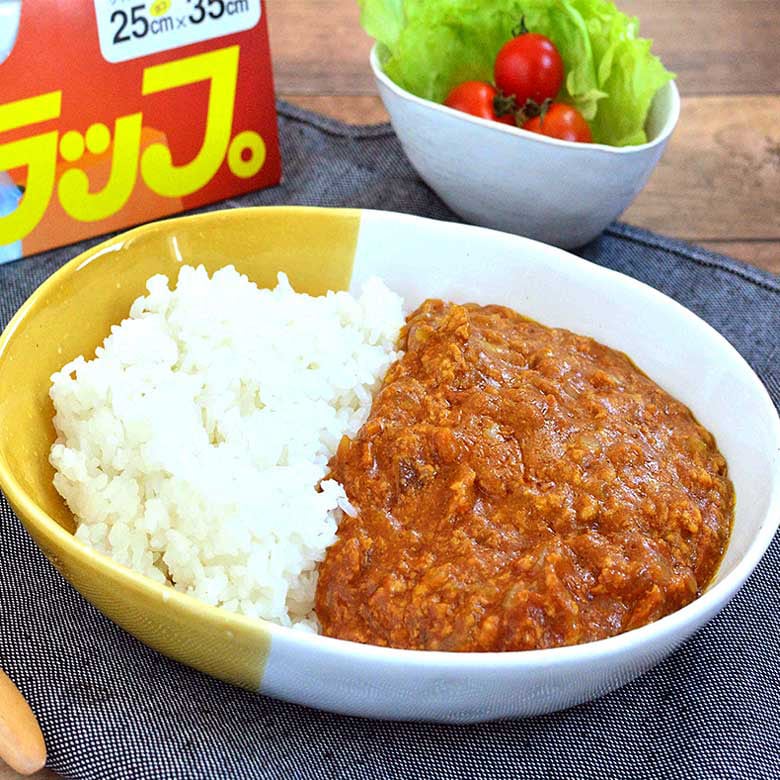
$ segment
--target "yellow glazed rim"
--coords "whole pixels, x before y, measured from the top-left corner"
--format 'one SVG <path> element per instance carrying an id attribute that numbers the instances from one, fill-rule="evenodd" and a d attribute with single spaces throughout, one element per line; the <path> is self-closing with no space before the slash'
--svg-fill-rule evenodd
<path id="1" fill-rule="evenodd" d="M 259 686 L 270 649 L 271 635 L 269 628 L 280 628 L 264 620 L 249 617 L 210 605 L 168 586 L 156 582 L 84 544 L 45 511 L 19 482 L 0 448 L 0 487 L 18 516 L 55 567 L 60 568 L 61 558 L 75 562 L 90 581 L 102 577 L 119 584 L 122 589 L 118 599 L 129 604 L 164 603 L 165 609 L 178 614 L 178 623 L 207 625 L 222 636 L 238 642 L 245 654 L 221 666 L 193 663 L 191 650 L 164 653 L 230 682 L 255 689 Z M 200 222 L 210 226 L 248 216 L 272 219 L 277 229 L 294 237 L 300 218 L 308 216 L 307 235 L 311 237 L 314 230 L 342 259 L 344 281 L 349 284 L 362 211 L 355 209 L 328 209 L 309 207 L 259 207 L 249 209 L 230 209 L 187 216 L 143 225 L 107 240 L 76 256 L 47 278 L 20 307 L 0 336 L 0 367 L 7 354 L 8 348 L 17 330 L 52 295 L 56 295 L 61 284 L 104 255 L 115 253 L 134 240 L 157 233 L 167 236 L 180 226 L 198 227 Z M 317 274 L 315 269 L 311 276 L 316 285 Z M 92 602 L 92 596 L 82 593 Z"/>

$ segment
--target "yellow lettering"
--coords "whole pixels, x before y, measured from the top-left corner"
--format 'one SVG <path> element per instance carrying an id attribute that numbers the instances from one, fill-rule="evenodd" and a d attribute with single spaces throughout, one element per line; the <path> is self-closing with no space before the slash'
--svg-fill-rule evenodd
<path id="1" fill-rule="evenodd" d="M 228 152 L 228 165 L 230 169 L 238 178 L 249 178 L 257 174 L 262 167 L 266 159 L 266 148 L 265 143 L 260 135 L 253 131 L 245 131 L 236 135 L 230 144 Z M 246 151 L 247 158 L 243 159 Z"/>
<path id="2" fill-rule="evenodd" d="M 5 104 L 0 106 L 0 133 L 25 126 L 50 120 L 59 117 L 61 110 L 61 90 Z"/>
<path id="3" fill-rule="evenodd" d="M 24 238 L 32 231 L 42 218 L 50 201 L 55 181 L 58 140 L 57 130 L 0 145 L 0 170 L 4 171 L 27 167 L 27 178 L 25 192 L 16 210 L 7 216 L 0 218 L 0 245 L 11 244 Z M 0 106 L 0 132 L 16 129 L 59 117 L 61 110 L 61 92 L 57 91 L 6 104 Z"/>
<path id="4" fill-rule="evenodd" d="M 239 56 L 239 46 L 233 46 L 219 50 L 147 68 L 144 72 L 142 94 L 147 95 L 206 80 L 210 81 L 210 86 L 206 127 L 200 150 L 190 162 L 179 166 L 173 166 L 170 150 L 162 143 L 151 144 L 145 151 L 141 159 L 142 177 L 151 190 L 162 196 L 174 198 L 188 195 L 204 187 L 214 176 L 225 159 L 232 129 Z"/>
<path id="5" fill-rule="evenodd" d="M 137 113 L 118 118 L 115 123 L 113 152 L 109 180 L 103 189 L 96 193 L 89 193 L 89 179 L 86 173 L 80 169 L 72 168 L 64 172 L 60 179 L 58 190 L 60 201 L 64 209 L 72 218 L 84 222 L 92 222 L 102 220 L 118 212 L 127 202 L 134 189 L 137 177 L 138 163 L 142 125 L 142 113 Z M 95 147 L 102 148 L 102 142 Z"/>

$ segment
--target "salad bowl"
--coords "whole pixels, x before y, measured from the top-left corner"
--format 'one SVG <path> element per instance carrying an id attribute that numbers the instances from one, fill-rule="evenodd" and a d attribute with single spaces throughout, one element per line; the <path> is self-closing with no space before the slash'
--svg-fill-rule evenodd
<path id="1" fill-rule="evenodd" d="M 601 144 L 586 144 L 559 140 L 470 115 L 413 95 L 396 84 L 383 70 L 378 46 L 373 47 L 370 59 L 377 87 L 403 149 L 420 176 L 456 214 L 469 223 L 510 232 L 564 248 L 579 247 L 596 237 L 631 204 L 647 182 L 664 151 L 680 116 L 680 96 L 673 80 L 659 90 L 652 103 L 646 123 L 647 143 L 620 147 Z"/>

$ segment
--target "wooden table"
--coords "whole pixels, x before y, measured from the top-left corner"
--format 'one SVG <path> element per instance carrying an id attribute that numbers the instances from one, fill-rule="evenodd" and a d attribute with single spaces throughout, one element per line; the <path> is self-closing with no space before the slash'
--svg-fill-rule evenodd
<path id="1" fill-rule="evenodd" d="M 655 39 L 655 51 L 676 74 L 683 99 L 681 121 L 664 158 L 646 188 L 624 217 L 626 221 L 723 252 L 780 274 L 780 57 L 776 54 L 780 33 L 780 1 L 770 0 L 618 0 L 621 8 L 642 18 L 642 33 Z M 367 61 L 371 42 L 360 29 L 357 0 L 267 0 L 278 94 L 291 102 L 354 123 L 386 122 L 387 116 L 376 93 Z M 0 766 L 0 780 L 18 780 L 17 774 Z M 37 780 L 56 780 L 54 773 L 44 771 L 36 775 Z"/>
<path id="2" fill-rule="evenodd" d="M 780 1 L 766 0 L 616 0 L 620 8 L 642 19 L 642 33 L 655 40 L 654 50 L 677 75 L 683 102 L 680 123 L 663 159 L 646 188 L 623 218 L 631 223 L 706 246 L 780 273 L 780 59 L 777 45 L 780 40 Z M 267 0 L 278 93 L 291 102 L 355 123 L 383 122 L 388 118 L 376 94 L 367 60 L 371 42 L 360 30 L 357 0 Z"/>

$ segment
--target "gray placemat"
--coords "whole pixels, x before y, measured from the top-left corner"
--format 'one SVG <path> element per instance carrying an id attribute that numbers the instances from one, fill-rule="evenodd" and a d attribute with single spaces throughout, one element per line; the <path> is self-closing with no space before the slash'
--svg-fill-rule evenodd
<path id="1" fill-rule="evenodd" d="M 161 657 L 112 624 L 86 602 L 49 566 L 0 496 L 0 662 L 28 697 L 42 724 L 49 750 L 49 766 L 67 778 L 416 778 L 435 780 L 450 778 L 777 778 L 780 761 L 780 550 L 777 539 L 743 590 L 718 617 L 660 666 L 609 696 L 567 711 L 533 719 L 468 726 L 375 722 L 329 714 L 279 702 L 231 687 Z M 780 283 L 777 278 L 727 258 L 620 224 L 580 251 L 584 257 L 647 282 L 689 307 L 727 336 L 767 384 L 776 404 L 780 401 Z M 302 204 L 383 208 L 445 219 L 457 219 L 412 171 L 390 127 L 354 128 L 279 104 L 285 178 L 281 186 L 231 201 L 227 205 Z M 39 283 L 92 241 L 0 267 L 0 325 L 4 324 Z"/>

